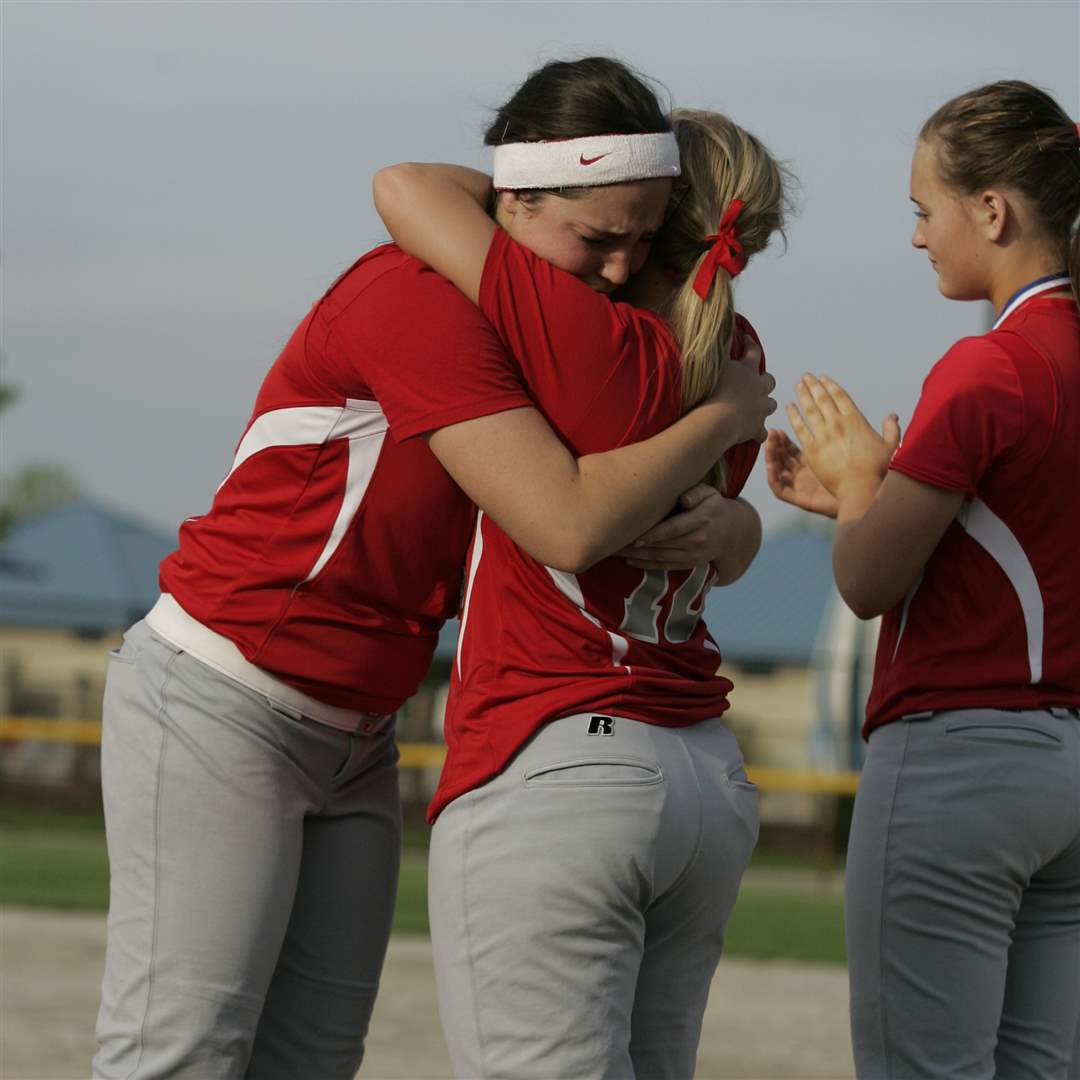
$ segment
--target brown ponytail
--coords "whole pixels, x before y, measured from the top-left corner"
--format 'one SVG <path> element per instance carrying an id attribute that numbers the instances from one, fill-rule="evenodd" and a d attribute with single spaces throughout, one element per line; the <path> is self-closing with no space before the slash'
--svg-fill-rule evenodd
<path id="1" fill-rule="evenodd" d="M 1009 187 L 1024 197 L 1062 265 L 1068 269 L 1074 297 L 1080 306 L 1080 240 L 1076 232 L 1080 206 L 1080 137 L 1077 126 L 1049 94 L 1023 81 L 1001 81 L 964 93 L 941 106 L 924 124 L 920 138 L 937 146 L 942 179 L 958 192 L 969 195 L 996 185 Z"/>

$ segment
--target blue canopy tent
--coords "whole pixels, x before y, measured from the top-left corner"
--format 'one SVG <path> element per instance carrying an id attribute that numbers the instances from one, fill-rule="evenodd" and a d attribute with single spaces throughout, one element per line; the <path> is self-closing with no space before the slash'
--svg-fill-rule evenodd
<path id="1" fill-rule="evenodd" d="M 175 536 L 90 499 L 79 499 L 20 522 L 0 546 L 0 625 L 65 629 L 87 634 L 101 634 L 121 630 L 144 615 L 158 596 L 157 571 L 159 562 L 176 546 Z"/>

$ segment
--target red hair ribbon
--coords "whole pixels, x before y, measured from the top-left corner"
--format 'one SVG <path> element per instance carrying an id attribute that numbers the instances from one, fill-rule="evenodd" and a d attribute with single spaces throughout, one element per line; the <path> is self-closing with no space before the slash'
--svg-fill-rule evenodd
<path id="1" fill-rule="evenodd" d="M 718 266 L 723 267 L 731 277 L 737 276 L 743 269 L 746 261 L 743 252 L 743 246 L 739 240 L 735 221 L 746 204 L 741 200 L 734 198 L 720 220 L 717 233 L 706 237 L 706 242 L 711 242 L 712 246 L 702 263 L 693 283 L 694 290 L 701 299 L 706 299 L 715 278 Z"/>

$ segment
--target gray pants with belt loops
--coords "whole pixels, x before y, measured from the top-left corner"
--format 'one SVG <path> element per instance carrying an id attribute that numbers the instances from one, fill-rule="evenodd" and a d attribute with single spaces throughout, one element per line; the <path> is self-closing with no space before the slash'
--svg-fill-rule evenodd
<path id="1" fill-rule="evenodd" d="M 259 694 L 219 674 L 161 639 L 139 622 L 110 662 L 104 712 L 102 772 L 111 881 L 107 950 L 93 1074 L 97 1078 L 204 1080 L 351 1080 L 359 1064 L 389 934 L 399 864 L 400 812 L 392 721 L 371 734 L 354 734 L 279 712 Z"/>
<path id="2" fill-rule="evenodd" d="M 429 907 L 440 1013 L 455 1075 L 463 1080 L 613 1080 L 688 1080 L 692 1076 L 709 985 L 721 953 L 724 929 L 758 831 L 757 790 L 747 782 L 735 737 L 717 720 L 677 729 L 585 713 L 546 725 L 498 777 L 451 802 L 434 824 L 429 870 Z"/>
<path id="3" fill-rule="evenodd" d="M 855 1064 L 859 1080 L 1080 1080 L 1080 720 L 1070 710 L 1019 711 L 972 709 L 906 718 L 878 728 L 871 736 L 856 803 L 848 855 L 846 919 Z"/>

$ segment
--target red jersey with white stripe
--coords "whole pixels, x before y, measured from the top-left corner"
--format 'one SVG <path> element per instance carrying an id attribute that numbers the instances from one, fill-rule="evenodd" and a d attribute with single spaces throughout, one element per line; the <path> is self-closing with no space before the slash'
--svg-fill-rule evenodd
<path id="1" fill-rule="evenodd" d="M 519 549 L 493 521 L 481 513 L 470 557 L 460 637 L 445 721 L 448 756 L 429 814 L 431 821 L 450 800 L 495 776 L 542 723 L 589 710 L 666 726 L 687 726 L 725 712 L 732 682 L 716 673 L 722 657 L 699 614 L 714 575 L 711 565 L 674 573 L 637 570 L 620 557 L 607 558 L 586 572 L 575 574 L 546 567 Z M 681 415 L 682 364 L 668 324 L 653 313 L 612 301 L 542 260 L 500 230 L 488 251 L 478 304 L 519 363 L 541 411 L 576 456 L 608 450 L 653 436 Z M 741 449 L 734 482 L 740 489 L 755 456 Z"/>
<path id="2" fill-rule="evenodd" d="M 1080 319 L 1074 301 L 1045 295 L 1068 285 L 1068 278 L 1053 277 L 1019 292 L 990 333 L 958 341 L 932 369 L 892 467 L 921 482 L 966 493 L 962 509 L 936 548 L 911 594 L 883 619 L 864 733 L 906 713 L 968 707 L 1027 708 L 1080 704 Z"/>
<path id="3" fill-rule="evenodd" d="M 182 524 L 179 548 L 161 564 L 160 585 L 196 620 L 232 641 L 248 661 L 321 702 L 366 712 L 390 713 L 412 694 L 429 666 L 439 630 L 459 606 L 464 558 L 474 522 L 474 508 L 417 435 L 448 424 L 530 404 L 501 343 L 479 311 L 449 283 L 393 245 L 383 245 L 361 259 L 332 286 L 297 328 L 260 388 L 253 415 L 209 512 Z"/>

